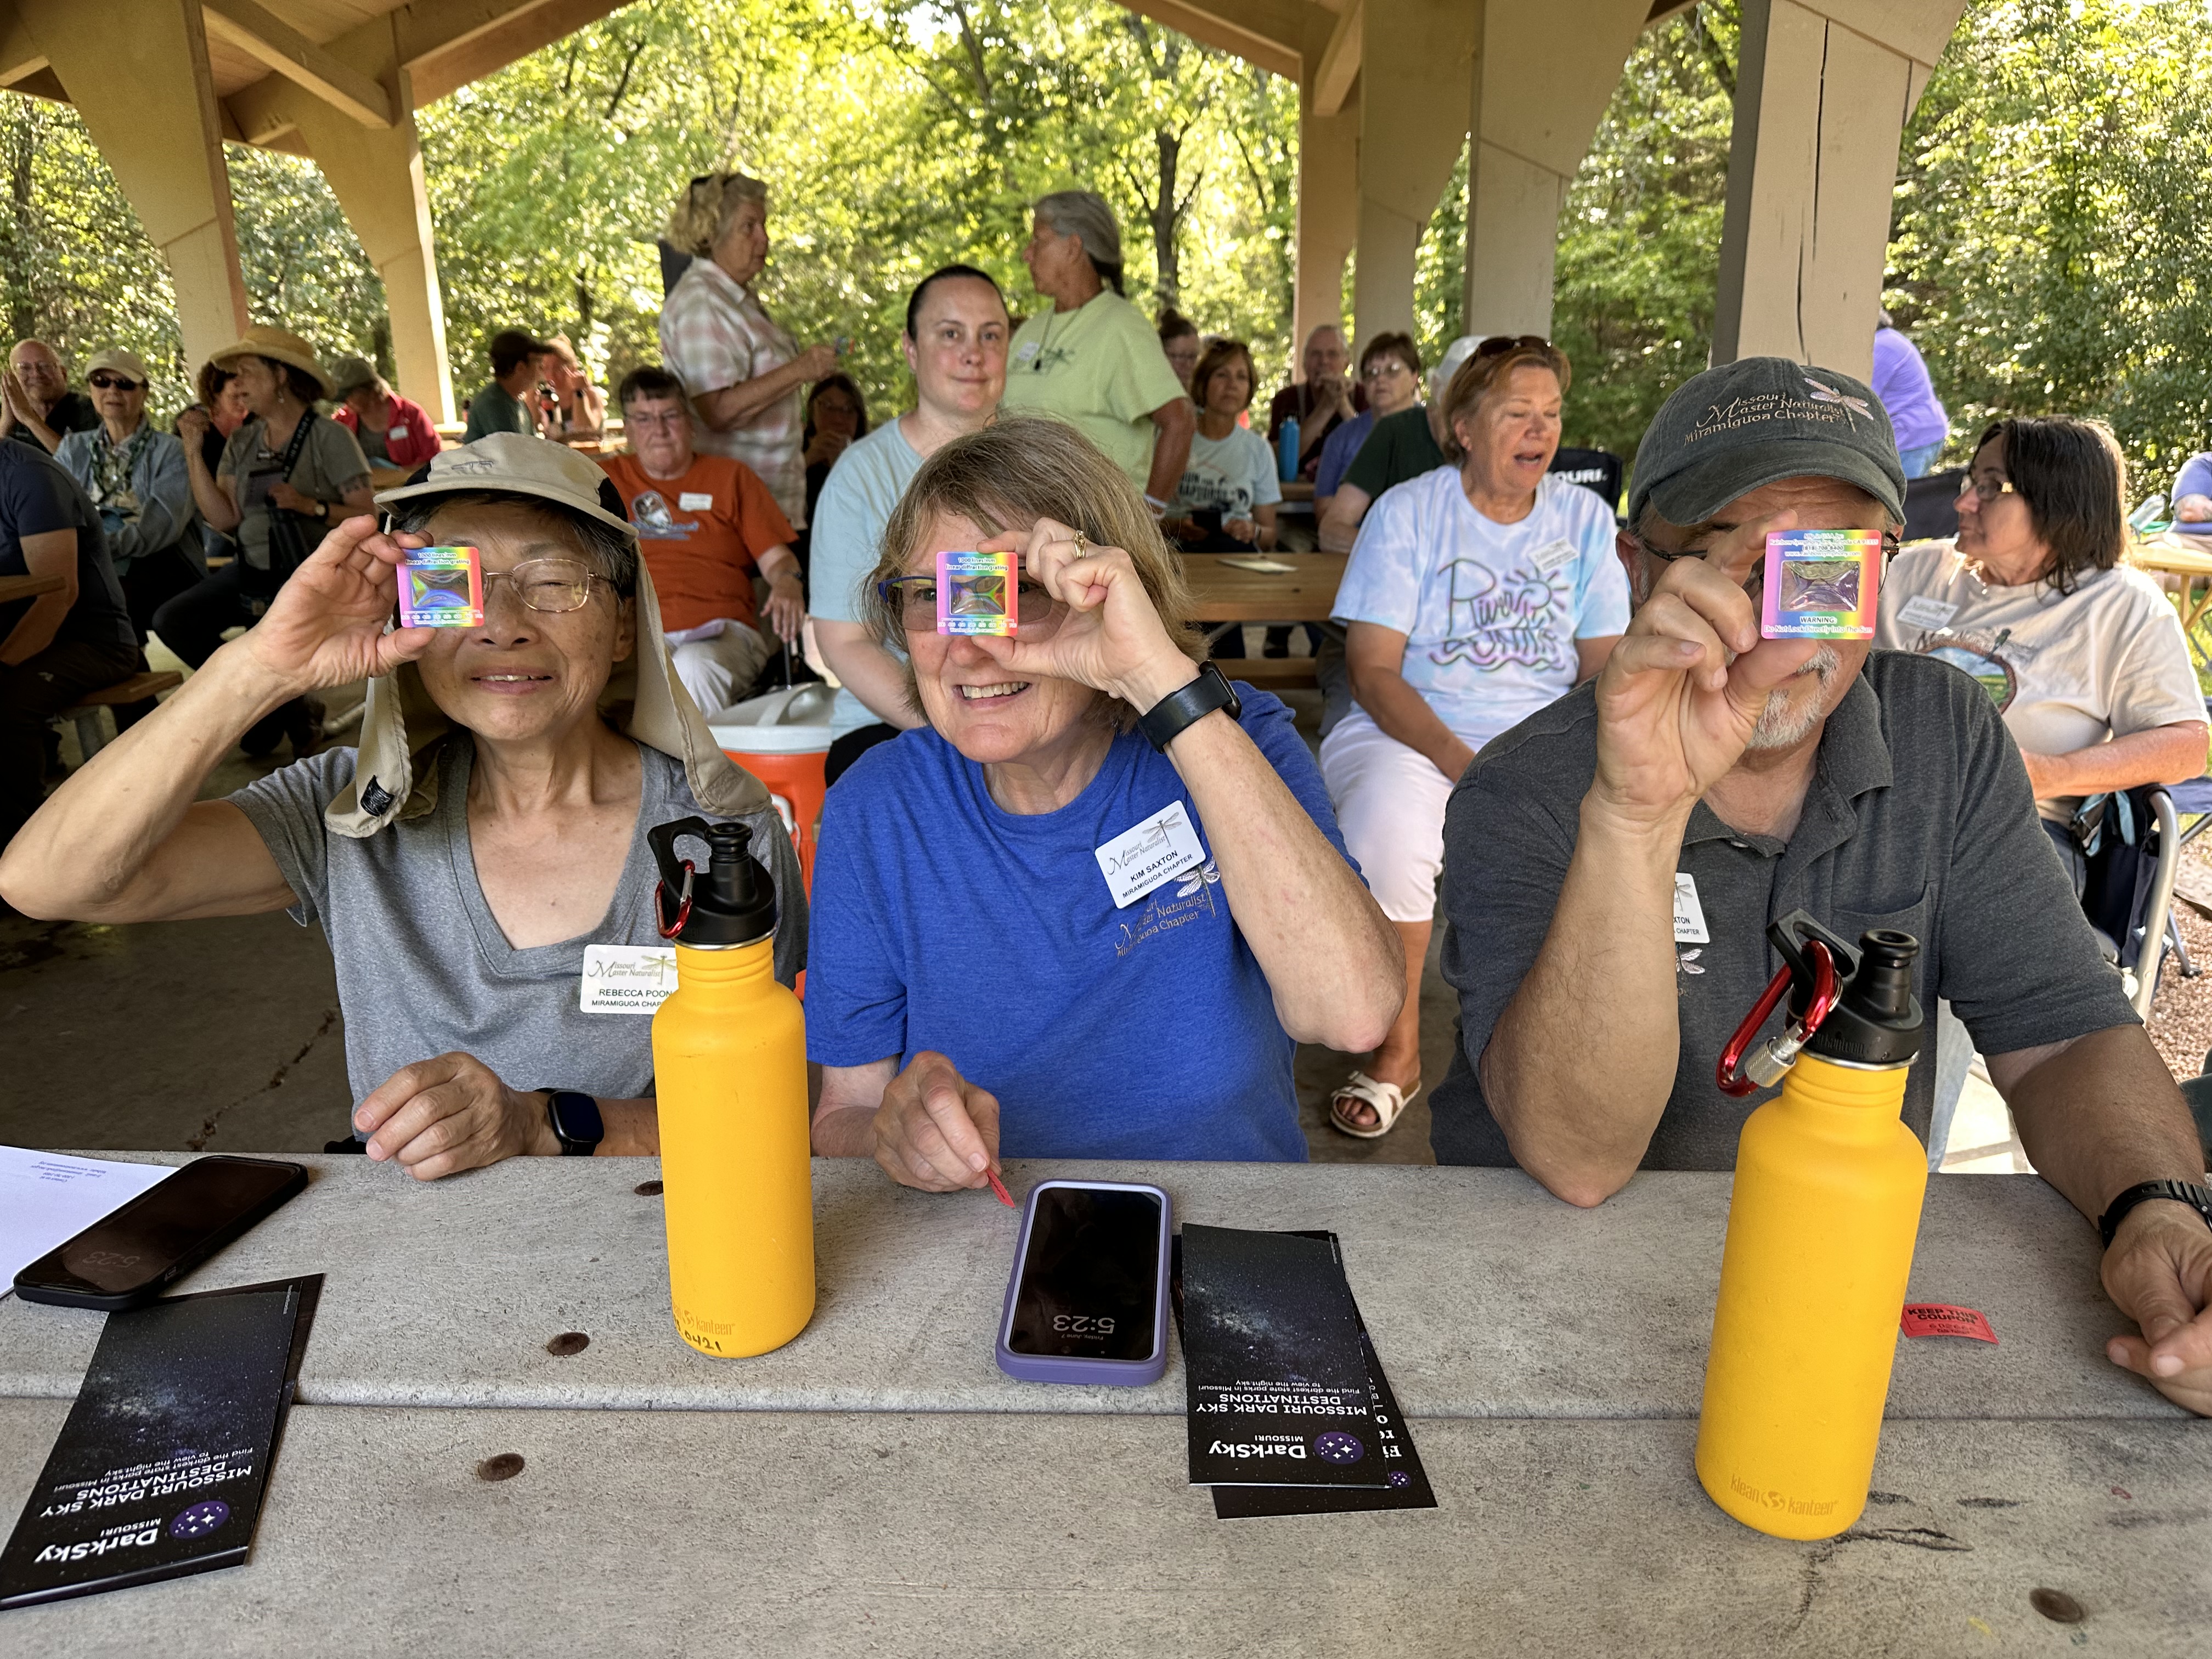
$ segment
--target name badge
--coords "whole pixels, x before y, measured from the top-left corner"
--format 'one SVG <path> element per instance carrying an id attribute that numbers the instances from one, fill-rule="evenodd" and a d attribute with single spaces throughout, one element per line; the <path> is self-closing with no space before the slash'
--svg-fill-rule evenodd
<path id="1" fill-rule="evenodd" d="M 1039 349 L 1039 343 L 1035 340 L 1022 342 L 1013 353 L 1015 362 L 1026 364 L 1036 356 Z"/>
<path id="2" fill-rule="evenodd" d="M 697 492 L 680 492 L 678 501 L 678 508 L 683 511 L 710 511 L 714 507 L 714 499 L 711 493 Z"/>
<path id="3" fill-rule="evenodd" d="M 407 428 L 403 425 L 395 424 L 387 428 L 386 435 L 387 441 L 403 442 L 407 441 L 409 434 Z"/>
<path id="4" fill-rule="evenodd" d="M 589 945 L 586 948 L 580 987 L 580 1011 L 650 1015 L 678 986 L 675 951 L 672 945 L 644 946 Z"/>
<path id="5" fill-rule="evenodd" d="M 1675 875 L 1674 935 L 1675 943 L 1709 944 L 1710 937 L 1693 877 L 1688 873 L 1678 872 Z"/>
<path id="6" fill-rule="evenodd" d="M 1186 870 L 1204 863 L 1206 854 L 1183 803 L 1180 800 L 1137 826 L 1094 849 L 1116 908 L 1127 907 Z"/>
<path id="7" fill-rule="evenodd" d="M 1946 628 L 1960 608 L 1959 605 L 1945 603 L 1927 596 L 1917 596 L 1905 602 L 1899 611 L 1899 621 L 1907 627 L 1932 630 Z"/>
<path id="8" fill-rule="evenodd" d="M 1578 557 L 1579 550 L 1572 542 L 1562 537 L 1535 550 L 1529 556 L 1537 569 L 1547 574 Z"/>

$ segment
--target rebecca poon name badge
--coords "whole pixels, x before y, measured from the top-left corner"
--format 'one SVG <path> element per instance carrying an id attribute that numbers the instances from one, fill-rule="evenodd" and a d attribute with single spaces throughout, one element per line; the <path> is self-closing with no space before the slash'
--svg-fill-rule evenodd
<path id="1" fill-rule="evenodd" d="M 678 988 L 677 960 L 673 946 L 586 945 L 580 987 L 580 1008 L 584 1012 L 651 1014 Z"/>

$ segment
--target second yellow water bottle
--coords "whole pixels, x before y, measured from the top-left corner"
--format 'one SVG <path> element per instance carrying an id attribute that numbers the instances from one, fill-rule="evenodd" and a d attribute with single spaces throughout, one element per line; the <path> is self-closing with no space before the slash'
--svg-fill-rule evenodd
<path id="1" fill-rule="evenodd" d="M 788 1343 L 810 1321 L 816 1298 L 804 1020 L 798 998 L 773 977 L 775 894 L 767 871 L 749 854 L 746 827 L 691 818 L 653 828 L 647 836 L 663 874 L 657 922 L 676 947 L 679 987 L 653 1015 L 653 1038 L 672 1310 L 679 1335 L 702 1353 L 732 1358 L 761 1354 Z M 708 844 L 709 863 L 702 872 L 676 860 L 673 842 L 686 835 Z"/>
<path id="2" fill-rule="evenodd" d="M 1751 1114 L 1741 1135 L 1695 1458 L 1699 1480 L 1716 1503 L 1744 1524 L 1775 1536 L 1810 1540 L 1838 1535 L 1858 1519 L 1868 1498 L 1927 1177 L 1924 1147 L 1899 1118 L 1908 1068 L 1922 1042 L 1922 1012 L 1911 990 L 1917 940 L 1899 932 L 1869 932 L 1855 951 L 1799 912 L 1769 930 L 1789 964 L 1722 1059 L 1721 1086 L 1739 1094 L 1784 1078 L 1781 1093 Z M 1794 988 L 1788 1030 L 1739 1066 L 1744 1046 L 1786 989 Z"/>

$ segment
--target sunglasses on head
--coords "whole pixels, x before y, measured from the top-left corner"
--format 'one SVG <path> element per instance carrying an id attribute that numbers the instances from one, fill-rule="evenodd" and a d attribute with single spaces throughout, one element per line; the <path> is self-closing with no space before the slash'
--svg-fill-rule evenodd
<path id="1" fill-rule="evenodd" d="M 1478 345 L 1471 355 L 1471 360 L 1479 360 L 1521 349 L 1540 350 L 1548 353 L 1555 349 L 1547 338 L 1530 334 L 1516 337 L 1491 337 Z"/>
<path id="2" fill-rule="evenodd" d="M 93 388 L 106 390 L 110 389 L 132 392 L 144 389 L 145 382 L 134 380 L 105 370 L 96 371 L 88 377 L 88 383 Z"/>

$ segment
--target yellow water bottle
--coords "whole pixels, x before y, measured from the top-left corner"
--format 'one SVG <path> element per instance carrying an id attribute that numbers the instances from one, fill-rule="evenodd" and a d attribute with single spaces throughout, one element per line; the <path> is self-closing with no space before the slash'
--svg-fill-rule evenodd
<path id="1" fill-rule="evenodd" d="M 755 1356 L 784 1346 L 807 1325 L 816 1300 L 804 1018 L 799 1000 L 773 976 L 775 893 L 767 870 L 749 854 L 746 827 L 692 817 L 651 829 L 647 837 L 663 876 L 655 900 L 657 924 L 676 946 L 678 987 L 653 1015 L 653 1038 L 672 1313 L 680 1335 L 696 1350 L 718 1357 Z M 710 851 L 705 872 L 675 858 L 674 842 L 685 835 L 705 841 Z"/>
<path id="2" fill-rule="evenodd" d="M 1908 1068 L 1921 1043 L 1923 1018 L 1910 981 L 1918 941 L 1888 929 L 1865 933 L 1856 951 L 1800 911 L 1769 929 L 1787 964 L 1722 1058 L 1720 1085 L 1735 1094 L 1784 1079 L 1781 1093 L 1750 1115 L 1741 1136 L 1694 1463 L 1703 1486 L 1717 1504 L 1747 1526 L 1778 1537 L 1815 1540 L 1844 1533 L 1863 1513 L 1869 1489 L 1927 1177 L 1925 1149 L 1899 1117 Z M 1739 1056 L 1785 990 L 1792 991 L 1789 1028 L 1738 1066 Z"/>

